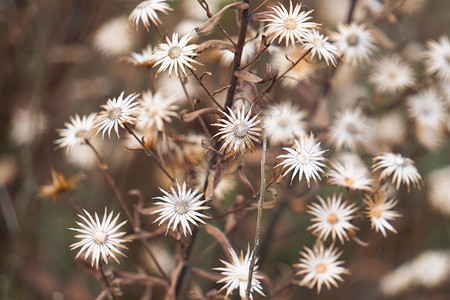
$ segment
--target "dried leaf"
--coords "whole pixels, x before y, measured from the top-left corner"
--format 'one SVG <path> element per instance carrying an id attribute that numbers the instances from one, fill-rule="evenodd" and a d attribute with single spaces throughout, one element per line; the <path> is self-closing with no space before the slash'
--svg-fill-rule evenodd
<path id="1" fill-rule="evenodd" d="M 228 239 L 224 233 L 218 228 L 210 224 L 205 224 L 204 227 L 208 234 L 209 234 L 216 239 L 216 240 L 222 247 L 227 256 L 227 257 L 231 262 L 232 258 L 229 252 L 229 249 L 232 248 L 230 243 Z"/>
<path id="2" fill-rule="evenodd" d="M 250 190 L 253 196 L 255 194 L 255 190 L 254 190 L 253 186 L 245 174 L 243 170 L 243 165 L 240 165 L 237 170 L 238 170 L 238 174 L 240 179 Z"/>
<path id="3" fill-rule="evenodd" d="M 278 71 L 274 69 L 272 65 L 268 64 L 266 64 L 266 70 L 263 78 L 261 78 L 254 74 L 246 71 L 238 71 L 234 72 L 234 75 L 239 78 L 245 81 L 255 83 L 264 83 L 269 81 L 273 79 L 277 76 L 278 72 Z"/>
<path id="4" fill-rule="evenodd" d="M 197 53 L 199 54 L 208 49 L 212 48 L 218 50 L 228 50 L 234 53 L 235 52 L 235 48 L 234 47 L 231 43 L 220 40 L 209 40 L 202 43 L 197 47 L 196 52 Z"/>
<path id="5" fill-rule="evenodd" d="M 188 113 L 187 110 L 184 110 L 180 112 L 181 121 L 182 120 L 186 122 L 191 122 L 195 120 L 201 116 L 205 114 L 210 113 L 217 112 L 217 110 L 216 108 L 208 107 L 209 108 L 205 108 Z"/>
<path id="6" fill-rule="evenodd" d="M 232 9 L 243 10 L 248 8 L 248 4 L 243 2 L 236 2 L 238 3 L 234 3 L 224 6 L 220 11 L 215 14 L 208 20 L 202 25 L 196 28 L 195 29 L 198 35 L 202 35 L 207 33 L 214 29 L 214 28 L 220 21 L 223 15 L 227 10 Z"/>
<path id="7" fill-rule="evenodd" d="M 146 275 L 144 274 L 134 273 L 121 271 L 114 269 L 113 272 L 114 274 L 114 278 L 120 279 L 121 283 L 121 284 L 128 285 L 137 285 L 135 284 L 143 285 L 162 286 L 167 287 L 167 281 L 158 277 Z"/>

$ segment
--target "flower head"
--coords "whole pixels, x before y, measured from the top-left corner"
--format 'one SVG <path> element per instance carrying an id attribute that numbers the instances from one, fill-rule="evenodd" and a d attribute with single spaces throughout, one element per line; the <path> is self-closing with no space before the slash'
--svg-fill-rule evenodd
<path id="1" fill-rule="evenodd" d="M 384 57 L 378 61 L 374 65 L 374 69 L 370 77 L 370 81 L 375 85 L 375 89 L 380 92 L 394 93 L 399 91 L 407 87 L 411 87 L 414 83 L 414 76 L 413 69 L 407 64 L 401 61 L 400 57 L 396 55 Z"/>
<path id="2" fill-rule="evenodd" d="M 154 222 L 159 222 L 158 226 L 159 226 L 168 219 L 166 234 L 172 225 L 172 231 L 176 231 L 178 225 L 180 224 L 184 235 L 187 236 L 186 229 L 192 235 L 190 223 L 198 226 L 198 222 L 204 224 L 206 223 L 201 218 L 209 218 L 199 211 L 209 209 L 209 207 L 201 205 L 207 201 L 205 200 L 201 200 L 203 193 L 201 193 L 197 190 L 186 190 L 186 183 L 185 181 L 181 188 L 177 181 L 177 191 L 171 186 L 171 193 L 170 193 L 160 188 L 164 195 L 153 198 L 155 199 L 162 200 L 155 203 L 158 207 L 153 213 L 160 213 L 159 217 Z"/>
<path id="3" fill-rule="evenodd" d="M 354 109 L 347 109 L 336 114 L 336 117 L 331 126 L 329 134 L 330 141 L 335 145 L 338 150 L 339 150 L 345 147 L 353 151 L 367 143 L 367 139 L 369 128 L 366 116 L 363 113 L 361 107 L 357 107 Z"/>
<path id="4" fill-rule="evenodd" d="M 238 109 L 236 115 L 231 108 L 227 107 L 229 113 L 221 111 L 225 118 L 219 119 L 219 122 L 211 125 L 220 127 L 219 131 L 213 137 L 220 136 L 218 141 L 225 140 L 219 150 L 220 153 L 225 154 L 235 155 L 238 153 L 244 154 L 248 148 L 251 152 L 255 150 L 254 142 L 259 142 L 258 138 L 262 129 L 257 126 L 260 122 L 258 118 L 259 113 L 251 118 L 251 110 L 250 108 L 246 114 L 245 109 L 244 105 L 240 110 Z"/>
<path id="5" fill-rule="evenodd" d="M 344 61 L 348 62 L 351 65 L 361 64 L 361 63 L 370 61 L 370 56 L 374 49 L 374 39 L 369 31 L 362 25 L 353 23 L 349 25 L 339 24 L 338 27 L 338 31 L 332 34 L 331 37 L 338 49 L 343 53 L 344 57 Z"/>
<path id="6" fill-rule="evenodd" d="M 166 0 L 150 0 L 148 1 L 143 1 L 139 4 L 137 6 L 131 13 L 128 19 L 129 23 L 134 25 L 135 28 L 138 29 L 139 22 L 141 21 L 148 32 L 150 25 L 150 21 L 154 24 L 162 23 L 159 18 L 158 11 L 163 13 L 168 14 L 168 12 L 173 10 L 166 2 Z"/>
<path id="7" fill-rule="evenodd" d="M 56 147 L 60 148 L 67 147 L 67 151 L 71 150 L 74 147 L 81 144 L 84 144 L 85 140 L 90 138 L 92 136 L 97 116 L 95 113 L 92 113 L 88 116 L 80 117 L 77 113 L 74 117 L 70 116 L 70 123 L 66 122 L 65 124 L 66 128 L 58 130 L 60 138 L 55 141 Z"/>
<path id="8" fill-rule="evenodd" d="M 336 162 L 332 162 L 331 165 L 333 169 L 327 173 L 329 183 L 341 186 L 348 188 L 352 190 L 358 190 L 371 191 L 372 189 L 371 187 L 372 181 L 369 177 L 369 172 L 365 166 L 351 161 L 344 161 L 344 163 Z"/>
<path id="9" fill-rule="evenodd" d="M 428 41 L 427 46 L 428 50 L 424 54 L 427 71 L 429 74 L 436 73 L 442 80 L 450 81 L 450 42 L 448 36 L 443 36 L 437 41 Z"/>
<path id="10" fill-rule="evenodd" d="M 349 270 L 341 266 L 345 262 L 337 260 L 342 253 L 343 252 L 338 252 L 338 249 L 333 247 L 325 248 L 321 242 L 319 246 L 315 246 L 312 250 L 306 247 L 304 252 L 300 252 L 302 257 L 299 264 L 295 264 L 294 267 L 298 267 L 300 269 L 295 275 L 304 275 L 304 276 L 299 285 L 306 286 L 311 289 L 315 286 L 317 287 L 317 291 L 319 292 L 324 284 L 329 290 L 333 284 L 336 288 L 338 285 L 338 281 L 343 281 L 341 274 L 349 274 Z"/>
<path id="11" fill-rule="evenodd" d="M 317 179 L 320 179 L 319 172 L 324 173 L 322 169 L 325 165 L 323 162 L 327 159 L 323 157 L 323 153 L 327 150 L 321 150 L 320 143 L 315 143 L 313 133 L 311 133 L 308 140 L 301 135 L 300 140 L 301 141 L 295 140 L 295 148 L 290 148 L 288 147 L 282 148 L 289 153 L 280 155 L 276 158 L 283 158 L 284 160 L 275 167 L 282 166 L 284 170 L 283 177 L 287 175 L 292 169 L 293 171 L 291 183 L 297 174 L 299 175 L 299 180 L 300 182 L 303 176 L 307 179 L 308 188 L 310 185 L 310 179 L 313 179 L 317 183 Z"/>
<path id="12" fill-rule="evenodd" d="M 116 232 L 127 222 L 124 221 L 117 225 L 116 224 L 120 214 L 119 214 L 113 219 L 113 214 L 112 210 L 108 216 L 106 207 L 101 223 L 97 213 L 95 213 L 95 219 L 85 210 L 83 210 L 86 216 L 78 215 L 84 223 L 80 222 L 75 222 L 82 228 L 68 228 L 79 233 L 75 237 L 82 240 L 71 245 L 71 251 L 81 247 L 76 257 L 77 259 L 86 249 L 85 260 L 91 255 L 91 265 L 95 265 L 98 270 L 100 258 L 107 264 L 108 262 L 108 257 L 112 257 L 118 264 L 119 262 L 115 255 L 118 254 L 127 257 L 117 248 L 126 249 L 128 248 L 121 243 L 130 241 L 120 238 L 127 233 L 125 232 Z"/>
<path id="13" fill-rule="evenodd" d="M 312 203 L 309 207 L 308 213 L 314 216 L 311 220 L 314 224 L 308 227 L 308 230 L 312 230 L 312 233 L 317 235 L 322 240 L 326 240 L 331 233 L 332 240 L 335 241 L 336 237 L 339 238 L 340 242 L 344 244 L 344 239 L 349 240 L 348 231 L 358 229 L 349 222 L 354 218 L 353 214 L 357 209 L 354 204 L 348 204 L 342 201 L 341 195 L 338 196 L 334 195 L 331 197 L 327 197 L 326 203 L 322 198 L 318 196 L 319 203 Z"/>
<path id="14" fill-rule="evenodd" d="M 135 52 L 132 53 L 128 59 L 129 62 L 136 66 L 150 67 L 151 66 L 155 63 L 153 54 L 153 50 L 150 44 L 147 48 L 143 49 L 141 53 Z"/>
<path id="15" fill-rule="evenodd" d="M 396 188 L 399 189 L 401 183 L 406 184 L 409 190 L 411 184 L 414 186 L 419 187 L 421 177 L 416 168 L 413 161 L 409 158 L 401 156 L 400 154 L 388 153 L 383 154 L 375 157 L 373 161 L 374 163 L 372 167 L 374 171 L 381 170 L 380 179 L 384 179 L 393 174 L 392 179 L 392 183 L 396 182 Z"/>
<path id="16" fill-rule="evenodd" d="M 52 178 L 52 181 L 47 185 L 40 186 L 38 190 L 38 196 L 41 198 L 51 198 L 55 200 L 62 194 L 66 192 L 70 191 L 76 188 L 78 182 L 81 178 L 83 176 L 79 174 L 67 179 L 63 173 L 55 171 L 54 168 L 50 170 Z"/>
<path id="17" fill-rule="evenodd" d="M 220 271 L 225 277 L 219 280 L 217 283 L 226 283 L 221 289 L 227 289 L 226 295 L 228 296 L 234 289 L 239 289 L 239 294 L 242 299 L 246 296 L 246 292 L 248 283 L 248 278 L 250 266 L 251 266 L 252 254 L 250 251 L 250 247 L 248 247 L 245 257 L 242 250 L 239 257 L 238 257 L 235 251 L 230 248 L 229 251 L 232 258 L 232 262 L 221 260 L 225 267 L 218 267 L 213 269 Z M 259 279 L 262 279 L 262 276 L 257 273 L 258 266 L 255 264 L 253 277 L 252 278 L 250 294 L 250 299 L 253 299 L 252 292 L 257 291 L 260 295 L 264 295 Z"/>
<path id="18" fill-rule="evenodd" d="M 296 4 L 294 8 L 291 0 L 289 11 L 281 4 L 278 6 L 272 7 L 273 11 L 264 21 L 268 21 L 267 30 L 267 34 L 272 34 L 273 36 L 272 40 L 278 39 L 279 44 L 284 38 L 286 42 L 286 48 L 291 42 L 293 46 L 297 42 L 302 42 L 301 38 L 304 38 L 306 33 L 310 32 L 319 26 L 316 22 L 307 22 L 313 18 L 310 15 L 314 10 L 302 11 L 302 4 Z"/>
<path id="19" fill-rule="evenodd" d="M 320 33 L 316 30 L 311 31 L 313 32 L 306 33 L 303 39 L 304 45 L 305 50 L 311 50 L 311 55 L 313 58 L 316 54 L 320 59 L 324 59 L 327 65 L 331 64 L 336 67 L 336 59 L 339 55 L 339 51 L 337 47 L 329 42 L 327 37 Z"/>
<path id="20" fill-rule="evenodd" d="M 158 45 L 158 50 L 154 54 L 154 58 L 155 62 L 154 66 L 161 65 L 156 73 L 156 77 L 162 72 L 169 68 L 169 75 L 170 77 L 173 69 L 177 77 L 187 76 L 186 68 L 196 69 L 190 64 L 195 63 L 199 63 L 191 58 L 198 54 L 194 51 L 199 47 L 195 44 L 187 45 L 190 40 L 192 39 L 193 35 L 189 34 L 185 35 L 178 41 L 178 33 L 174 33 L 171 41 L 167 36 L 166 39 L 167 43 L 162 43 Z"/>
<path id="21" fill-rule="evenodd" d="M 102 131 L 102 137 L 104 137 L 105 132 L 108 131 L 108 137 L 110 137 L 111 130 L 114 129 L 119 138 L 118 126 L 124 128 L 124 124 L 134 124 L 136 120 L 135 116 L 138 112 L 137 102 L 132 102 L 140 95 L 135 93 L 128 96 L 124 99 L 124 92 L 122 92 L 118 98 L 108 99 L 106 105 L 100 106 L 106 110 L 99 112 L 98 121 L 95 127 L 99 127 L 96 133 Z"/>
<path id="22" fill-rule="evenodd" d="M 294 139 L 299 137 L 303 134 L 306 127 L 306 124 L 304 120 L 306 113 L 290 103 L 283 103 L 268 107 L 262 119 L 263 126 L 271 144 L 292 144 Z"/>
<path id="23" fill-rule="evenodd" d="M 168 96 L 163 94 L 159 91 L 153 94 L 152 94 L 151 90 L 143 93 L 141 98 L 140 103 L 141 108 L 137 117 L 138 121 L 137 120 L 136 126 L 138 129 L 142 129 L 146 127 L 156 127 L 158 131 L 163 131 L 164 127 L 164 122 L 171 122 L 171 118 L 178 116 L 177 110 L 178 106 L 174 104 L 178 99 L 176 96 Z"/>
<path id="24" fill-rule="evenodd" d="M 417 125 L 426 127 L 428 129 L 436 129 L 442 125 L 447 118 L 445 106 L 443 102 L 437 92 L 433 89 L 429 89 L 414 95 L 410 96 L 407 102 L 408 112 L 411 118 L 415 121 Z"/>
<path id="25" fill-rule="evenodd" d="M 377 194 L 372 197 L 366 195 L 364 202 L 367 205 L 366 212 L 367 217 L 371 219 L 371 227 L 375 229 L 378 233 L 379 230 L 386 238 L 386 230 L 396 233 L 395 228 L 388 222 L 395 219 L 400 216 L 397 212 L 391 209 L 396 205 L 398 201 L 393 199 L 388 200 L 388 198 L 383 194 Z"/>

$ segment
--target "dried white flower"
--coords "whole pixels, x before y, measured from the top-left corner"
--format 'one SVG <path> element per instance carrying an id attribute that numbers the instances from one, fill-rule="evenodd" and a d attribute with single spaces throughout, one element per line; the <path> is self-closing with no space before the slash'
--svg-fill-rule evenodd
<path id="1" fill-rule="evenodd" d="M 318 235 L 319 238 L 324 241 L 331 235 L 332 240 L 335 241 L 337 236 L 341 243 L 344 243 L 344 239 L 348 241 L 349 239 L 348 231 L 355 231 L 357 228 L 349 222 L 355 217 L 353 215 L 357 209 L 354 204 L 348 204 L 342 201 L 342 195 L 336 196 L 334 193 L 332 197 L 328 197 L 326 202 L 319 195 L 318 198 L 320 204 L 316 203 L 309 204 L 308 213 L 314 216 L 311 221 L 315 223 L 307 228 L 312 231 L 313 234 Z"/>
<path id="2" fill-rule="evenodd" d="M 302 8 L 302 4 L 296 4 L 294 8 L 291 0 L 289 11 L 285 8 L 283 4 L 279 4 L 279 6 L 272 7 L 273 11 L 264 21 L 268 21 L 267 30 L 267 34 L 272 35 L 272 40 L 278 39 L 279 44 L 284 38 L 286 42 L 286 48 L 290 44 L 295 45 L 296 42 L 302 42 L 302 38 L 304 38 L 306 33 L 310 32 L 319 26 L 316 22 L 307 22 L 313 18 L 309 15 L 314 11 L 310 10 L 306 12 L 301 10 Z"/>
<path id="3" fill-rule="evenodd" d="M 396 183 L 396 188 L 399 189 L 401 183 L 406 184 L 409 192 L 410 185 L 415 187 L 419 187 L 421 179 L 421 177 L 416 168 L 413 161 L 409 158 L 401 156 L 400 154 L 388 153 L 384 153 L 374 158 L 372 167 L 374 171 L 381 170 L 380 179 L 382 180 L 388 177 L 393 174 L 392 179 L 392 183 Z"/>
<path id="4" fill-rule="evenodd" d="M 395 93 L 413 85 L 414 83 L 414 76 L 413 69 L 407 64 L 402 61 L 399 56 L 395 55 L 384 57 L 378 61 L 374 65 L 374 69 L 369 79 L 375 86 L 375 88 L 378 92 L 385 93 Z"/>
<path id="5" fill-rule="evenodd" d="M 442 126 L 447 117 L 446 114 L 445 106 L 439 95 L 435 90 L 431 88 L 417 94 L 409 97 L 407 102 L 408 112 L 410 116 L 419 126 L 423 126 L 429 129 L 436 129 L 441 126 Z"/>
<path id="6" fill-rule="evenodd" d="M 177 102 L 178 98 L 175 96 L 166 95 L 159 91 L 153 94 L 150 90 L 142 93 L 142 97 L 140 101 L 140 108 L 139 113 L 137 116 L 138 122 L 137 120 L 136 127 L 141 130 L 147 127 L 155 127 L 159 131 L 163 131 L 164 127 L 164 122 L 171 122 L 171 117 L 177 117 L 178 113 L 175 111 L 178 109 L 178 105 L 173 104 Z"/>
<path id="7" fill-rule="evenodd" d="M 345 62 L 349 62 L 348 63 L 353 66 L 364 62 L 367 63 L 370 61 L 370 57 L 374 49 L 374 39 L 369 31 L 365 27 L 365 26 L 353 23 L 349 25 L 339 24 L 337 28 L 339 30 L 331 35 L 331 39 L 335 42 L 335 44 L 344 56 L 343 58 Z"/>
<path id="8" fill-rule="evenodd" d="M 192 65 L 192 63 L 200 64 L 191 58 L 198 55 L 195 51 L 198 46 L 195 44 L 187 45 L 194 35 L 188 34 L 184 36 L 178 41 L 178 33 L 173 33 L 171 41 L 168 36 L 166 39 L 166 43 L 162 43 L 158 45 L 158 50 L 154 54 L 154 58 L 155 62 L 154 66 L 161 65 L 156 73 L 156 77 L 162 72 L 169 68 L 168 74 L 170 77 L 173 69 L 177 77 L 182 77 L 187 75 L 186 68 L 197 70 Z"/>
<path id="9" fill-rule="evenodd" d="M 207 218 L 209 217 L 199 212 L 210 208 L 202 205 L 207 201 L 201 199 L 204 193 L 200 193 L 197 189 L 193 190 L 192 189 L 186 190 L 186 183 L 184 181 L 181 188 L 177 181 L 177 191 L 171 186 L 171 194 L 161 188 L 160 189 L 164 194 L 164 196 L 160 196 L 153 198 L 155 199 L 162 200 L 155 203 L 158 207 L 152 214 L 160 213 L 159 217 L 154 222 L 159 222 L 158 226 L 159 226 L 168 219 L 166 234 L 171 226 L 173 231 L 177 230 L 178 225 L 180 225 L 184 235 L 187 236 L 187 230 L 192 236 L 192 231 L 190 225 L 190 223 L 198 227 L 198 222 L 204 224 L 203 218 Z"/>
<path id="10" fill-rule="evenodd" d="M 256 126 L 261 122 L 258 118 L 259 113 L 251 118 L 251 110 L 250 108 L 246 114 L 244 106 L 240 111 L 239 109 L 236 114 L 228 107 L 229 114 L 223 111 L 220 112 L 226 117 L 218 120 L 219 122 L 211 125 L 220 127 L 219 131 L 213 137 L 220 136 L 218 141 L 224 140 L 219 152 L 223 154 L 235 155 L 238 153 L 244 154 L 248 148 L 251 152 L 255 150 L 254 142 L 260 142 L 258 138 L 262 129 Z"/>
<path id="11" fill-rule="evenodd" d="M 102 137 L 104 137 L 105 132 L 108 131 L 108 137 L 110 137 L 111 130 L 114 129 L 119 139 L 118 126 L 125 128 L 124 124 L 134 124 L 136 120 L 135 116 L 138 112 L 139 107 L 137 102 L 132 102 L 140 95 L 135 93 L 128 95 L 124 100 L 124 92 L 122 92 L 118 98 L 108 99 L 106 105 L 100 106 L 105 109 L 100 112 L 98 117 L 98 121 L 95 127 L 99 127 L 96 133 L 102 131 Z"/>
<path id="12" fill-rule="evenodd" d="M 353 151 L 354 151 L 359 147 L 365 146 L 367 143 L 369 128 L 370 128 L 366 117 L 359 106 L 354 109 L 347 109 L 337 113 L 334 121 L 330 128 L 329 135 L 330 140 L 336 147 L 339 150 L 345 147 Z"/>
<path id="13" fill-rule="evenodd" d="M 367 168 L 363 165 L 354 163 L 350 161 L 344 161 L 344 163 L 336 162 L 331 162 L 331 167 L 334 168 L 327 173 L 328 177 L 328 183 L 341 186 L 348 188 L 352 190 L 372 191 L 372 181 L 369 176 L 369 172 Z"/>
<path id="14" fill-rule="evenodd" d="M 327 159 L 323 157 L 323 153 L 327 150 L 321 150 L 320 143 L 315 143 L 313 133 L 311 133 L 308 139 L 304 138 L 302 134 L 299 141 L 295 140 L 295 148 L 284 147 L 283 149 L 289 153 L 287 154 L 280 155 L 276 158 L 283 158 L 284 160 L 279 164 L 276 167 L 282 166 L 283 170 L 286 169 L 283 174 L 283 178 L 291 171 L 293 170 L 291 180 L 291 184 L 298 172 L 299 182 L 300 182 L 304 175 L 307 181 L 308 187 L 310 186 L 310 179 L 313 179 L 317 185 L 317 179 L 321 180 L 319 173 L 324 173 L 322 168 L 325 167 L 324 161 Z"/>
<path id="15" fill-rule="evenodd" d="M 92 113 L 88 116 L 84 115 L 81 119 L 77 113 L 74 117 L 70 116 L 70 123 L 66 122 L 65 124 L 66 128 L 58 130 L 60 138 L 55 141 L 55 143 L 58 148 L 62 148 L 66 147 L 68 152 L 73 149 L 76 145 L 84 144 L 85 140 L 90 138 L 93 135 L 95 122 L 98 114 Z"/>
<path id="16" fill-rule="evenodd" d="M 117 225 L 116 224 L 120 214 L 117 214 L 113 220 L 113 210 L 108 215 L 106 207 L 101 223 L 97 213 L 95 213 L 95 219 L 85 210 L 83 210 L 87 218 L 81 215 L 77 215 L 84 221 L 75 223 L 82 228 L 68 228 L 79 233 L 75 237 L 82 240 L 71 245 L 71 251 L 81 247 L 76 257 L 77 258 L 85 251 L 86 251 L 84 259 L 86 260 L 91 255 L 91 265 L 96 267 L 98 269 L 101 257 L 106 264 L 108 263 L 108 257 L 112 257 L 118 264 L 119 262 L 115 255 L 118 254 L 127 257 L 117 248 L 124 249 L 129 249 L 121 243 L 130 241 L 120 238 L 127 233 L 125 232 L 116 232 L 128 221 L 124 221 Z"/>
<path id="17" fill-rule="evenodd" d="M 437 211 L 443 214 L 450 215 L 450 166 L 445 166 L 447 167 L 432 171 L 427 180 L 428 186 L 428 200 L 433 208 Z"/>
<path id="18" fill-rule="evenodd" d="M 139 52 L 133 52 L 127 60 L 136 66 L 150 67 L 151 66 L 155 63 L 153 54 L 153 50 L 150 44 L 149 46 L 148 44 L 147 48 L 143 49 L 142 52 L 138 53 Z"/>
<path id="19" fill-rule="evenodd" d="M 93 40 L 93 46 L 99 51 L 103 54 L 112 56 L 127 55 L 133 48 L 135 44 L 136 39 L 133 33 L 128 27 L 126 16 L 122 16 L 113 19 L 104 23 L 95 33 Z"/>
<path id="20" fill-rule="evenodd" d="M 223 260 L 219 260 L 226 266 L 224 267 L 218 267 L 213 269 L 220 271 L 225 277 L 216 282 L 219 283 L 226 283 L 221 289 L 227 289 L 226 296 L 228 296 L 234 289 L 239 289 L 239 294 L 241 299 L 245 299 L 248 282 L 248 277 L 251 264 L 252 256 L 253 252 L 250 252 L 250 247 L 248 247 L 245 257 L 242 250 L 239 257 L 238 257 L 235 251 L 230 248 L 229 251 L 232 258 L 232 262 L 228 262 Z M 250 295 L 250 299 L 254 299 L 253 298 L 252 292 L 256 291 L 258 293 L 263 296 L 265 296 L 260 283 L 260 279 L 263 277 L 257 273 L 258 266 L 255 263 L 254 270 L 251 285 Z"/>
<path id="21" fill-rule="evenodd" d="M 427 71 L 429 74 L 436 73 L 442 80 L 450 81 L 450 42 L 448 36 L 441 36 L 439 41 L 428 41 L 427 46 L 428 50 L 424 54 Z"/>
<path id="22" fill-rule="evenodd" d="M 376 230 L 376 232 L 380 231 L 385 238 L 387 237 L 386 231 L 388 230 L 392 232 L 397 233 L 396 229 L 388 222 L 395 219 L 401 215 L 395 211 L 391 209 L 394 208 L 398 201 L 393 199 L 388 200 L 387 196 L 384 194 L 375 194 L 373 197 L 366 195 L 364 202 L 367 205 L 366 212 L 367 217 L 371 219 L 371 228 Z"/>
<path id="23" fill-rule="evenodd" d="M 140 20 L 148 32 L 150 26 L 150 22 L 156 25 L 161 22 L 158 15 L 158 11 L 163 13 L 168 14 L 168 12 L 173 10 L 166 2 L 166 0 L 151 0 L 147 1 L 143 1 L 139 4 L 137 6 L 131 13 L 127 21 L 134 26 L 137 31 Z"/>
<path id="24" fill-rule="evenodd" d="M 319 246 L 315 246 L 312 250 L 306 247 L 304 251 L 300 253 L 302 257 L 299 264 L 294 264 L 294 267 L 301 268 L 295 275 L 304 275 L 303 279 L 300 281 L 300 285 L 305 286 L 311 289 L 315 286 L 317 287 L 317 291 L 320 292 L 323 285 L 330 289 L 332 284 L 336 288 L 338 285 L 338 281 L 343 281 L 341 275 L 349 273 L 349 270 L 341 266 L 345 262 L 337 260 L 341 256 L 342 252 L 338 252 L 338 249 L 333 247 L 325 248 L 321 242 Z"/>
<path id="25" fill-rule="evenodd" d="M 283 145 L 292 144 L 294 139 L 298 138 L 305 133 L 306 124 L 305 120 L 306 114 L 304 111 L 300 110 L 294 105 L 286 101 L 285 103 L 272 105 L 267 108 L 263 116 L 262 121 L 263 127 L 271 144 L 274 145 L 282 144 Z"/>
<path id="26" fill-rule="evenodd" d="M 313 32 L 306 33 L 303 39 L 304 45 L 305 50 L 311 50 L 311 55 L 313 58 L 316 54 L 320 59 L 324 59 L 327 65 L 331 64 L 336 67 L 336 58 L 340 55 L 337 47 L 329 42 L 327 37 L 320 33 L 316 30 L 311 31 Z"/>

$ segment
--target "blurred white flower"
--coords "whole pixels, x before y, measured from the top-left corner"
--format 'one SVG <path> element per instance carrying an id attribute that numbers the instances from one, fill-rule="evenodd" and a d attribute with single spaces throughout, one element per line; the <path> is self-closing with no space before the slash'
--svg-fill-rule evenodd
<path id="1" fill-rule="evenodd" d="M 147 127 L 155 127 L 159 131 L 164 131 L 164 122 L 170 123 L 172 117 L 177 117 L 178 113 L 175 111 L 178 109 L 178 105 L 175 105 L 178 99 L 177 97 L 169 95 L 164 94 L 160 91 L 153 93 L 149 90 L 142 93 L 142 97 L 139 101 L 140 107 L 137 117 L 136 127 L 141 130 Z"/>
<path id="2" fill-rule="evenodd" d="M 10 139 L 14 145 L 19 146 L 27 146 L 31 144 L 41 137 L 45 130 L 47 126 L 47 121 L 45 116 L 41 113 L 37 111 L 33 111 L 29 108 L 18 108 L 14 110 L 12 115 L 9 135 Z"/>
<path id="3" fill-rule="evenodd" d="M 410 117 L 420 126 L 424 126 L 428 128 L 437 128 L 443 125 L 445 119 L 447 118 L 445 106 L 439 95 L 435 89 L 429 89 L 414 95 L 410 96 L 407 102 L 408 112 Z"/>
<path id="4" fill-rule="evenodd" d="M 414 82 L 414 76 L 413 69 L 407 64 L 402 61 L 399 56 L 395 55 L 384 57 L 374 63 L 374 68 L 369 80 L 375 85 L 375 89 L 379 92 L 384 93 L 395 93 L 409 87 L 413 86 Z"/>
<path id="5" fill-rule="evenodd" d="M 97 50 L 106 55 L 114 56 L 125 55 L 131 51 L 135 44 L 135 37 L 132 31 L 129 30 L 127 22 L 127 18 L 125 16 L 121 16 L 104 23 L 95 33 L 93 39 L 93 45 Z"/>
<path id="6" fill-rule="evenodd" d="M 355 151 L 359 147 L 366 146 L 369 133 L 369 125 L 366 117 L 363 113 L 361 107 L 357 107 L 353 109 L 346 109 L 336 113 L 336 117 L 331 126 L 330 125 L 329 138 L 330 140 L 336 147 L 339 150 L 345 147 L 350 150 Z"/>
<path id="7" fill-rule="evenodd" d="M 320 203 L 313 203 L 308 206 L 308 213 L 314 216 L 311 220 L 314 223 L 306 229 L 312 230 L 312 233 L 324 241 L 331 235 L 333 243 L 338 238 L 343 245 L 344 239 L 348 241 L 349 239 L 349 231 L 355 231 L 357 228 L 350 221 L 355 218 L 354 214 L 357 209 L 354 203 L 349 204 L 342 201 L 342 195 L 336 196 L 334 193 L 332 197 L 328 197 L 326 202 L 319 196 L 317 197 Z"/>
<path id="8" fill-rule="evenodd" d="M 150 26 L 150 22 L 156 25 L 161 22 L 158 15 L 158 11 L 163 13 L 168 14 L 168 12 L 173 10 L 166 2 L 166 0 L 150 0 L 148 1 L 143 1 L 139 4 L 137 6 L 131 13 L 128 19 L 128 21 L 137 31 L 140 20 L 148 32 Z"/>
<path id="9" fill-rule="evenodd" d="M 136 66 L 150 67 L 155 63 L 153 54 L 153 50 L 150 44 L 149 46 L 148 44 L 147 48 L 143 49 L 142 52 L 133 52 L 127 60 Z"/>
<path id="10" fill-rule="evenodd" d="M 331 64 L 336 67 L 336 58 L 340 55 L 337 47 L 329 42 L 327 37 L 320 33 L 316 30 L 311 31 L 313 32 L 306 33 L 303 39 L 304 45 L 305 50 L 311 50 L 311 56 L 313 57 L 317 55 L 320 59 L 324 59 L 327 65 Z"/>
<path id="11" fill-rule="evenodd" d="M 90 138 L 94 132 L 94 126 L 96 121 L 97 115 L 96 113 L 92 113 L 88 116 L 84 115 L 81 119 L 77 113 L 74 117 L 70 116 L 70 123 L 68 122 L 65 123 L 66 128 L 58 130 L 60 138 L 55 141 L 55 143 L 58 148 L 62 148 L 66 147 L 67 152 L 73 149 L 76 145 L 84 144 L 85 140 Z"/>
<path id="12" fill-rule="evenodd" d="M 437 211 L 443 214 L 450 216 L 450 166 L 446 166 L 446 167 L 432 171 L 427 179 L 428 187 L 428 200 L 432 207 Z"/>

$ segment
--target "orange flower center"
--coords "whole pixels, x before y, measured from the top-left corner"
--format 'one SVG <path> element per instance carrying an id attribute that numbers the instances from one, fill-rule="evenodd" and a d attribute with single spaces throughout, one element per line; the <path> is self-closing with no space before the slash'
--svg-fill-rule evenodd
<path id="1" fill-rule="evenodd" d="M 337 214 L 331 213 L 327 216 L 327 222 L 331 224 L 332 225 L 336 224 L 338 221 L 338 217 L 335 215 Z"/>
<path id="2" fill-rule="evenodd" d="M 347 177 L 345 179 L 345 185 L 348 186 L 352 186 L 355 182 L 353 178 Z"/>
<path id="3" fill-rule="evenodd" d="M 320 263 L 318 264 L 317 264 L 315 268 L 317 273 L 320 273 L 321 274 L 326 272 L 327 270 L 327 268 L 325 264 L 324 263 Z"/>
<path id="4" fill-rule="evenodd" d="M 83 129 L 79 130 L 75 133 L 76 134 L 74 135 L 78 138 L 85 138 L 87 135 L 87 131 Z"/>
<path id="5" fill-rule="evenodd" d="M 382 210 L 381 212 L 380 208 L 377 207 L 373 209 L 373 216 L 378 219 L 381 218 L 382 214 Z"/>

